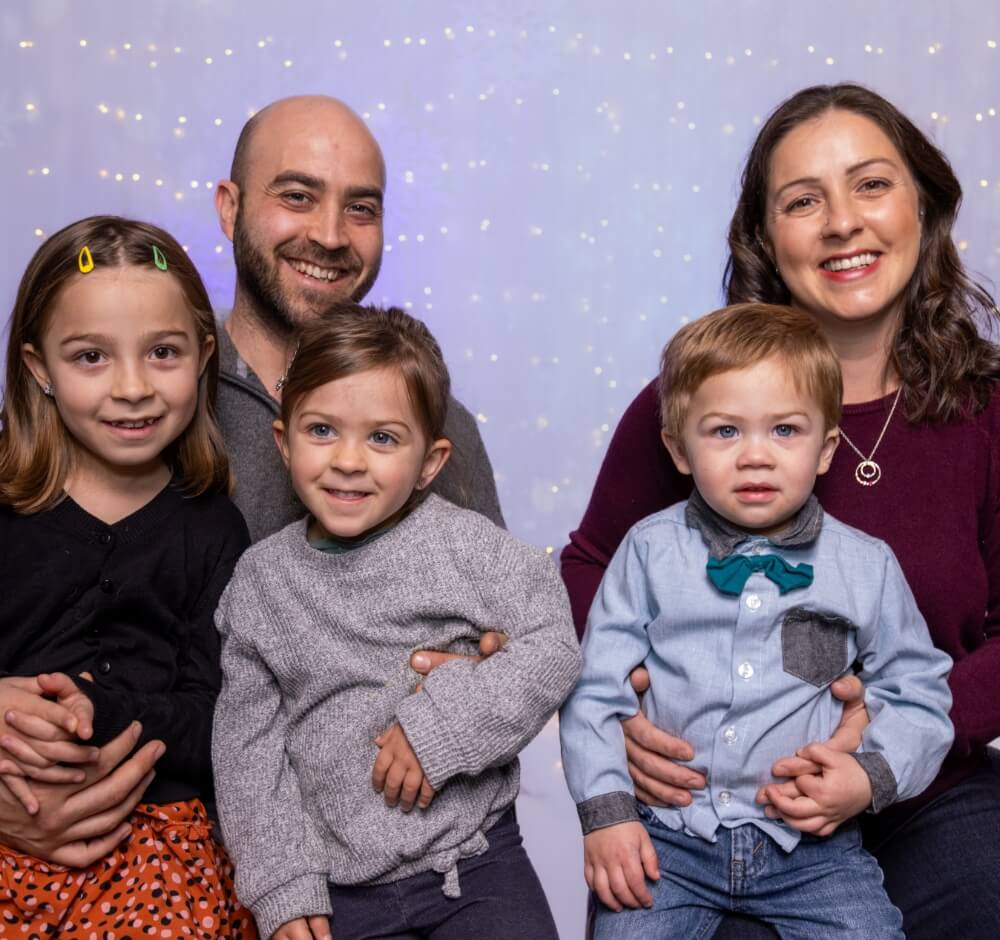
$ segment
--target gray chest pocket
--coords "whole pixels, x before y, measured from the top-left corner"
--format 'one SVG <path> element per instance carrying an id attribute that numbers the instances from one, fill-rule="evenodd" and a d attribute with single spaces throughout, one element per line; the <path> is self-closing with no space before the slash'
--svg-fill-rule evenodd
<path id="1" fill-rule="evenodd" d="M 786 672 L 818 687 L 828 684 L 845 672 L 848 666 L 848 633 L 856 626 L 845 618 L 833 614 L 814 611 L 801 607 L 794 607 L 786 612 L 782 626 L 782 647 L 783 667 Z"/>

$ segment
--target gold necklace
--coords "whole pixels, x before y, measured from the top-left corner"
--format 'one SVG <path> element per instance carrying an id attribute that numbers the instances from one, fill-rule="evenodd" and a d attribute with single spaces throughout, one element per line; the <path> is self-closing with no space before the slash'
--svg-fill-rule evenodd
<path id="1" fill-rule="evenodd" d="M 875 454 L 882 441 L 894 414 L 902 392 L 902 385 L 897 392 L 888 416 L 870 454 L 866 457 L 861 451 L 850 439 L 841 427 L 837 428 L 845 441 L 861 459 L 855 470 L 855 477 L 858 483 L 863 486 L 872 486 L 879 482 L 881 475 L 881 469 L 878 463 L 873 460 Z"/>

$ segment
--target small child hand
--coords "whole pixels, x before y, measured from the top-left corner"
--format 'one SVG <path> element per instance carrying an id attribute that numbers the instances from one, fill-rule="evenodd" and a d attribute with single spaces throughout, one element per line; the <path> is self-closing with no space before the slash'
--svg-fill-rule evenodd
<path id="1" fill-rule="evenodd" d="M 635 908 L 652 906 L 652 896 L 646 884 L 646 878 L 657 882 L 660 876 L 658 859 L 650 837 L 640 822 L 625 822 L 591 831 L 584 837 L 585 877 L 588 886 L 605 906 L 617 912 L 624 906 Z"/>
<path id="2" fill-rule="evenodd" d="M 766 804 L 764 813 L 770 818 L 780 818 L 797 830 L 825 837 L 834 832 L 840 824 L 864 811 L 872 803 L 871 781 L 859 762 L 852 755 L 842 753 L 823 744 L 813 743 L 798 751 L 799 756 L 820 766 L 820 772 L 816 774 L 804 774 L 784 783 L 767 785 L 758 794 L 758 801 Z"/>
<path id="3" fill-rule="evenodd" d="M 419 761 L 399 723 L 395 722 L 388 731 L 374 740 L 380 749 L 373 768 L 372 781 L 375 791 L 383 793 L 386 804 L 392 808 L 398 804 L 404 812 L 409 812 L 415 804 L 426 810 L 436 793 L 427 780 Z"/>
<path id="4" fill-rule="evenodd" d="M 27 693 L 3 714 L 7 732 L 0 732 L 0 773 L 12 776 L 27 777 L 51 783 L 74 783 L 83 780 L 83 770 L 59 765 L 88 763 L 97 759 L 98 749 L 78 743 L 72 739 L 72 733 L 88 738 L 92 733 L 93 708 L 88 698 L 80 691 L 68 676 L 42 674 L 31 681 L 37 691 L 33 693 L 26 687 L 21 691 Z M 8 781 L 8 785 L 27 808 L 26 795 L 31 792 L 24 783 L 19 784 Z M 53 703 L 43 696 L 52 696 L 57 699 Z"/>
<path id="5" fill-rule="evenodd" d="M 302 917 L 282 924 L 272 936 L 272 940 L 332 940 L 328 917 L 321 915 L 307 917 Z"/>

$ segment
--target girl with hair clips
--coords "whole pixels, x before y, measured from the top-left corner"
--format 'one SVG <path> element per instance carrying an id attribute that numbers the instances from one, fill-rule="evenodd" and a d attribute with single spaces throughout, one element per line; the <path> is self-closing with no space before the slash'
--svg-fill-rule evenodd
<path id="1" fill-rule="evenodd" d="M 812 315 L 840 358 L 844 387 L 841 445 L 815 493 L 832 515 L 888 543 L 898 558 L 936 645 L 956 662 L 950 677 L 956 740 L 938 776 L 923 794 L 861 818 L 866 844 L 884 870 L 887 892 L 904 914 L 904 929 L 909 940 L 996 937 L 1000 932 L 1000 895 L 995 886 L 1000 862 L 1000 779 L 986 746 L 1000 731 L 1000 526 L 996 520 L 1000 501 L 1000 353 L 977 329 L 977 320 L 994 321 L 997 305 L 964 271 L 951 236 L 962 190 L 944 155 L 895 106 L 867 88 L 846 84 L 804 89 L 782 103 L 764 124 L 750 152 L 730 230 L 725 282 L 727 301 L 789 304 Z M 629 406 L 614 436 L 583 520 L 562 557 L 562 569 L 580 628 L 604 570 L 626 531 L 641 518 L 688 497 L 691 483 L 675 470 L 665 449 L 657 446 L 658 392 L 654 382 Z M 645 803 L 684 806 L 707 781 L 680 762 L 696 757 L 688 743 L 652 729 L 641 713 L 625 722 L 632 778 Z M 793 754 L 773 767 L 777 780 L 758 794 L 768 813 L 805 833 L 825 827 L 825 808 L 802 794 L 820 767 Z M 729 921 L 716 937 L 774 936 L 767 928 Z M 853 752 L 857 739 L 846 733 L 832 743 Z"/>
<path id="2" fill-rule="evenodd" d="M 226 496 L 231 479 L 212 405 L 218 367 L 214 319 L 204 285 L 180 245 L 159 227 L 113 217 L 93 217 L 74 223 L 49 238 L 34 255 L 22 279 L 10 324 L 0 450 L 0 666 L 5 713 L 0 735 L 2 781 L 33 814 L 42 800 L 70 800 L 100 775 L 97 748 L 120 737 L 132 748 L 151 741 L 163 756 L 131 798 L 140 800 L 126 822 L 111 833 L 105 857 L 83 868 L 68 867 L 0 845 L 0 923 L 3 933 L 70 936 L 254 938 L 252 917 L 236 903 L 230 862 L 214 839 L 202 799 L 211 797 L 210 741 L 212 708 L 220 685 L 219 640 L 211 620 L 219 597 L 249 537 L 241 516 Z"/>
<path id="3" fill-rule="evenodd" d="M 376 937 L 497 940 L 556 940 L 555 926 L 540 884 L 522 845 L 513 807 L 519 780 L 517 756 L 568 695 L 579 673 L 579 654 L 564 589 L 550 560 L 477 513 L 459 508 L 427 490 L 449 456 L 451 444 L 443 435 L 450 380 L 439 347 L 424 325 L 402 311 L 345 304 L 305 327 L 285 378 L 275 436 L 296 492 L 310 515 L 256 544 L 243 556 L 218 608 L 224 679 L 215 719 L 214 758 L 221 822 L 237 868 L 237 891 L 254 914 L 262 935 L 288 940 L 353 940 Z M 480 663 L 456 658 L 422 678 L 405 665 L 414 650 L 458 648 L 474 654 L 481 634 L 502 622 L 508 636 L 505 647 Z"/>

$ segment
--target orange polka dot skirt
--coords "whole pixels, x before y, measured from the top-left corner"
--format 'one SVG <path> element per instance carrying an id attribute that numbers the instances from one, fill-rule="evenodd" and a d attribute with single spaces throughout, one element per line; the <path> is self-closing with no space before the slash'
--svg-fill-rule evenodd
<path id="1" fill-rule="evenodd" d="M 211 836 L 212 824 L 200 800 L 170 804 L 139 804 L 131 816 L 132 833 L 110 855 L 84 869 L 73 869 L 36 859 L 0 845 L 0 938 L 55 938 L 90 940 L 124 940 L 128 938 L 197 938 L 201 940 L 257 940 L 253 916 L 238 903 L 234 890 L 232 866 L 220 844 Z"/>

